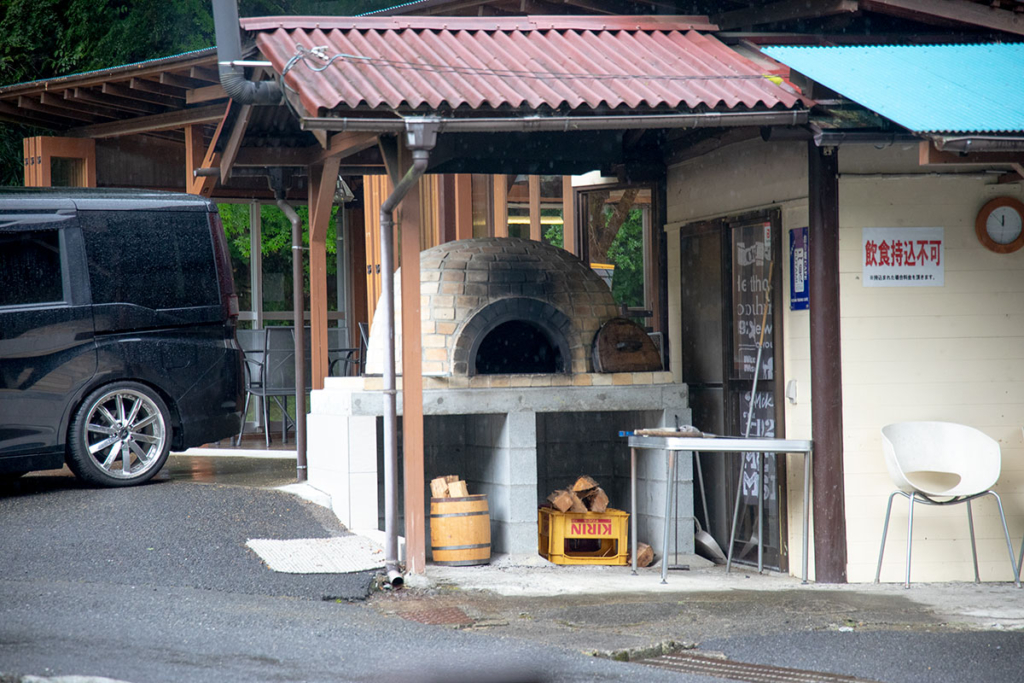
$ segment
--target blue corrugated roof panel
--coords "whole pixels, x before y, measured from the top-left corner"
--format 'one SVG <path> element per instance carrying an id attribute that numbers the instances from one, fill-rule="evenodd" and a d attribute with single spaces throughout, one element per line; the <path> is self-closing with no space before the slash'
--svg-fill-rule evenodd
<path id="1" fill-rule="evenodd" d="M 958 45 L 822 47 L 765 47 L 763 52 L 779 62 L 873 111 L 915 132 L 968 133 L 1024 132 L 1024 43 Z"/>

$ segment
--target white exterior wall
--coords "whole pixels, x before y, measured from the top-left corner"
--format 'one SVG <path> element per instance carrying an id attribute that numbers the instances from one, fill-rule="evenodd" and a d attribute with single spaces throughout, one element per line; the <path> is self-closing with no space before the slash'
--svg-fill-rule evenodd
<path id="1" fill-rule="evenodd" d="M 1003 470 L 996 490 L 1002 498 L 1016 554 L 1020 550 L 1024 520 L 1024 251 L 1002 256 L 986 251 L 974 236 L 974 218 L 983 204 L 997 195 L 1022 196 L 1020 185 L 995 185 L 995 175 L 969 174 L 956 177 L 920 171 L 916 145 L 878 150 L 870 146 L 840 148 L 840 260 L 845 488 L 848 549 L 848 577 L 851 582 L 873 581 L 887 499 L 894 488 L 886 471 L 880 444 L 880 427 L 901 420 L 946 420 L 971 425 L 994 437 L 1002 446 Z M 775 301 L 784 307 L 784 380 L 797 382 L 797 403 L 786 402 L 786 435 L 791 438 L 811 437 L 809 324 L 808 311 L 789 311 L 789 229 L 807 226 L 806 144 L 753 142 L 737 144 L 669 169 L 669 234 L 688 222 L 773 206 L 781 208 L 783 233 L 784 291 Z M 861 282 L 861 229 L 865 227 L 944 227 L 945 287 L 865 288 Z M 916 506 L 912 581 L 973 581 L 973 568 L 965 505 L 942 508 Z M 989 497 L 973 503 L 981 580 L 1006 581 L 1012 576 L 995 500 Z M 905 498 L 895 500 L 881 580 L 903 581 L 907 515 Z M 788 462 L 790 573 L 798 573 L 801 561 L 802 469 L 797 455 Z M 670 306 L 678 306 L 678 285 L 670 295 Z"/>

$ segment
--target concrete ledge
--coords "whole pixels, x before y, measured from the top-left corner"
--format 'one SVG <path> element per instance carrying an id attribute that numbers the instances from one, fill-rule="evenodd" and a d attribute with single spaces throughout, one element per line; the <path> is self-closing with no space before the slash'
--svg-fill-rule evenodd
<path id="1" fill-rule="evenodd" d="M 649 385 L 538 387 L 517 387 L 513 396 L 506 388 L 467 389 L 428 389 L 423 391 L 424 415 L 445 415 L 568 412 L 662 410 L 669 406 L 688 406 L 688 387 L 684 384 Z M 370 416 L 382 415 L 383 407 L 383 392 L 353 390 L 344 385 L 335 387 L 329 384 L 323 390 L 313 392 L 313 412 L 339 415 Z M 403 394 L 398 392 L 398 413 L 403 414 Z"/>

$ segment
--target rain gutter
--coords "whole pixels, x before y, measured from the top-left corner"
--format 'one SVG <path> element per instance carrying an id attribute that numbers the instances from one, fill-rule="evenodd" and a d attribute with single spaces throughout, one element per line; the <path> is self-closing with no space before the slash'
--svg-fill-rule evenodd
<path id="1" fill-rule="evenodd" d="M 783 112 L 711 112 L 684 114 L 665 114 L 602 116 L 540 116 L 431 119 L 436 127 L 436 132 L 565 132 L 591 130 L 728 127 L 757 126 L 793 126 L 807 124 L 809 116 L 808 110 L 792 110 Z M 389 119 L 334 117 L 302 117 L 299 122 L 303 130 L 382 132 L 401 133 L 407 131 L 405 119 Z"/>
<path id="2" fill-rule="evenodd" d="M 397 522 L 398 518 L 398 477 L 397 402 L 395 332 L 393 213 L 407 193 L 427 170 L 430 150 L 435 146 L 440 119 L 416 117 L 401 120 L 406 136 L 406 145 L 412 154 L 412 165 L 380 207 L 381 274 L 381 298 L 384 304 L 383 316 L 384 348 L 383 391 L 384 408 L 383 415 L 383 433 L 385 500 L 385 559 L 388 581 L 396 588 L 404 583 L 399 567 Z"/>
<path id="3" fill-rule="evenodd" d="M 936 136 L 932 138 L 935 148 L 940 151 L 959 153 L 984 152 L 1019 152 L 1024 151 L 1024 137 L 979 136 L 947 137 Z"/>

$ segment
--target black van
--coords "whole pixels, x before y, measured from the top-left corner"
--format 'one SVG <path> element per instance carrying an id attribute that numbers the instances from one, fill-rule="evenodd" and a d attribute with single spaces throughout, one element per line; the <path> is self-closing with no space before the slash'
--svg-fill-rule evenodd
<path id="1" fill-rule="evenodd" d="M 225 237 L 215 205 L 202 197 L 168 193 L 112 190 L 7 188 L 0 190 L 0 472 L 2 476 L 67 465 L 80 478 L 95 485 L 122 486 L 145 482 L 161 469 L 171 449 L 179 450 L 225 438 L 239 431 L 243 391 L 242 353 L 235 337 L 238 310 Z"/>

